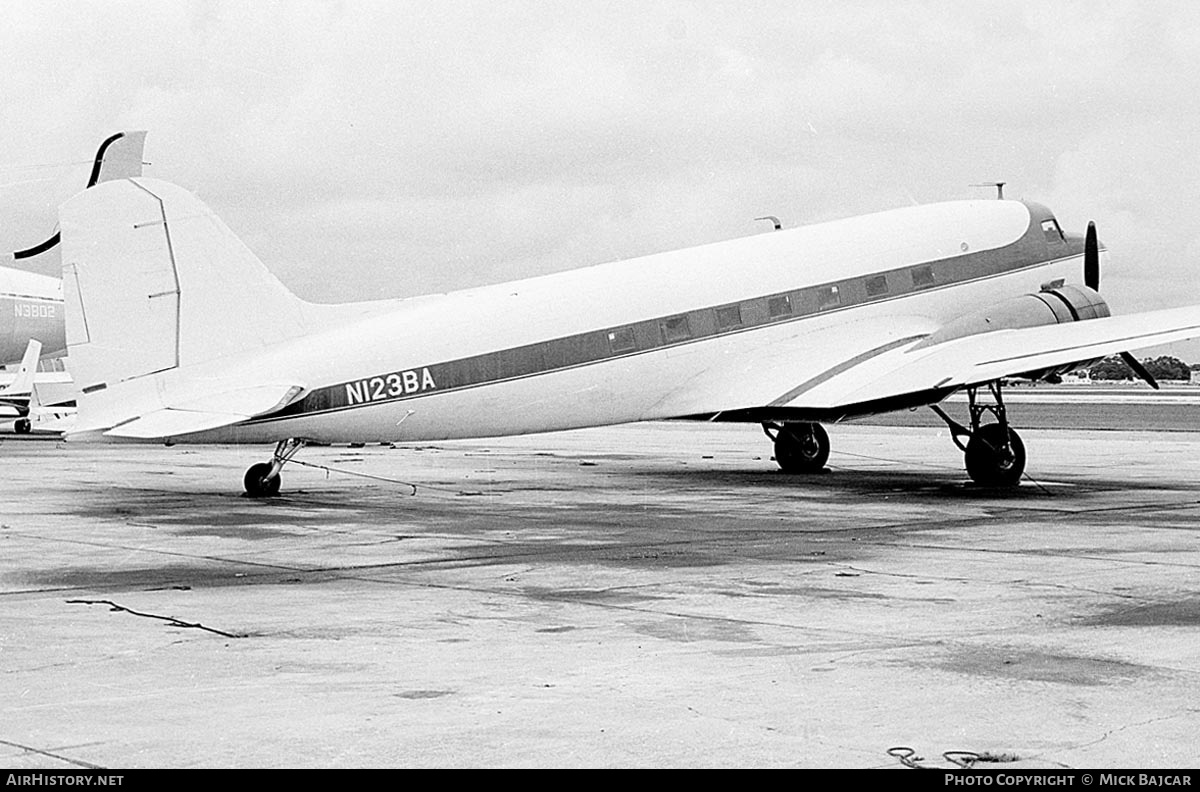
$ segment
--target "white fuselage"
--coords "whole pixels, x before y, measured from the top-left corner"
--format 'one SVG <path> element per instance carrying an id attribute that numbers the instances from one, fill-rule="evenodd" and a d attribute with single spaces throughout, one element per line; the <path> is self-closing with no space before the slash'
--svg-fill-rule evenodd
<path id="1" fill-rule="evenodd" d="M 65 348 L 62 280 L 6 267 L 0 267 L 0 365 L 19 361 L 30 339 L 36 339 L 42 343 L 44 353 L 47 357 L 62 354 Z"/>
<path id="2" fill-rule="evenodd" d="M 224 382 L 303 382 L 307 394 L 288 409 L 235 426 L 174 438 L 180 442 L 269 442 L 291 437 L 333 442 L 409 441 L 505 435 L 685 416 L 761 405 L 714 402 L 710 389 L 691 386 L 716 372 L 754 366 L 773 345 L 803 343 L 807 365 L 793 373 L 796 384 L 846 359 L 846 347 L 860 334 L 896 321 L 929 333 L 958 316 L 1080 272 L 1079 246 L 1049 244 L 1039 225 L 1041 207 L 1006 201 L 974 201 L 914 207 L 491 286 L 370 306 L 371 317 L 347 323 L 342 313 L 331 327 L 250 355 L 223 359 L 211 371 Z M 886 272 L 886 292 L 870 280 Z M 835 285 L 838 304 L 822 305 Z M 162 391 L 171 389 L 171 372 L 165 372 Z"/>

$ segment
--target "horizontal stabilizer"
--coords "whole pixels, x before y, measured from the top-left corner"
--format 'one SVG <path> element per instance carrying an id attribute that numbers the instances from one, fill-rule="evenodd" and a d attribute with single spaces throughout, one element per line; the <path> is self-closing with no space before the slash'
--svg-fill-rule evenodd
<path id="1" fill-rule="evenodd" d="M 143 408 L 122 408 L 120 404 L 82 415 L 76 412 L 72 425 L 66 429 L 67 434 L 77 438 L 103 432 L 104 436 L 144 439 L 169 438 L 235 424 L 253 417 L 270 413 L 287 406 L 304 392 L 303 386 L 291 384 L 266 384 L 246 387 L 216 388 L 210 382 L 181 390 L 176 388 L 169 398 L 143 401 Z"/>
<path id="2" fill-rule="evenodd" d="M 153 412 L 105 432 L 105 436 L 111 437 L 137 439 L 150 439 L 174 437 L 232 425 L 250 417 L 239 413 L 184 411 L 167 408 Z"/>
<path id="3" fill-rule="evenodd" d="M 287 405 L 303 392 L 303 387 L 298 385 L 268 384 L 209 393 L 199 397 L 177 400 L 169 406 L 149 412 L 109 429 L 103 435 L 116 438 L 151 439 L 175 437 L 232 425 L 256 416 L 273 412 Z"/>

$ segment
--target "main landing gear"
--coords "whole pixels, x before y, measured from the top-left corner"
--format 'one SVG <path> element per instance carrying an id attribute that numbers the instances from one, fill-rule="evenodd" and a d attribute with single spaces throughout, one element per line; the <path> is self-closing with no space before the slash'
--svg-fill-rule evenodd
<path id="1" fill-rule="evenodd" d="M 272 497 L 279 494 L 281 482 L 280 471 L 285 463 L 289 461 L 305 444 L 307 440 L 291 438 L 278 442 L 272 460 L 252 465 L 246 472 L 244 479 L 244 485 L 247 497 L 255 498 Z"/>
<path id="2" fill-rule="evenodd" d="M 774 443 L 775 459 L 782 470 L 787 473 L 815 473 L 823 470 L 830 452 L 830 443 L 828 435 L 819 423 L 804 422 L 806 423 L 763 423 L 763 430 Z"/>
<path id="3" fill-rule="evenodd" d="M 964 452 L 966 469 L 972 480 L 981 485 L 1000 487 L 1014 486 L 1018 484 L 1025 468 L 1026 455 L 1022 439 L 1008 424 L 999 381 L 987 383 L 986 387 L 992 398 L 992 403 L 979 402 L 978 397 L 979 386 L 967 388 L 971 427 L 967 428 L 952 419 L 937 405 L 930 406 L 949 426 L 955 444 Z M 982 424 L 981 420 L 986 413 L 991 413 L 996 419 L 995 423 Z"/>

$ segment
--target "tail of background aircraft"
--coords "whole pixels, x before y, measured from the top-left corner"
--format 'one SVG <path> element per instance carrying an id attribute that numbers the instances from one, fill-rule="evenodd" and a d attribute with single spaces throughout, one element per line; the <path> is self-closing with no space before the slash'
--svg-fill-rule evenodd
<path id="1" fill-rule="evenodd" d="M 42 347 L 38 340 L 30 339 L 14 380 L 8 385 L 0 389 L 0 404 L 15 407 L 23 414 L 27 411 L 33 393 L 34 379 Z"/>
<path id="2" fill-rule="evenodd" d="M 73 377 L 85 395 L 119 382 L 226 357 L 294 338 L 306 330 L 304 303 L 292 295 L 205 205 L 184 189 L 158 180 L 137 178 L 106 182 L 82 192 L 60 207 L 67 339 Z"/>
<path id="3" fill-rule="evenodd" d="M 98 149 L 86 188 L 90 188 L 103 182 L 142 176 L 145 131 L 115 133 L 105 140 Z M 12 254 L 14 260 L 28 259 L 41 254 L 55 247 L 60 241 L 60 232 L 56 231 L 53 235 L 41 243 L 26 249 L 17 251 Z"/>

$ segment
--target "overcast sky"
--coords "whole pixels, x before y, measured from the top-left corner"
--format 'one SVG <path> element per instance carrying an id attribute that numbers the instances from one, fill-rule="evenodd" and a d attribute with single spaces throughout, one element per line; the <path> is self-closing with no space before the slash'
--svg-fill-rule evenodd
<path id="1" fill-rule="evenodd" d="M 1200 4 L 1189 2 L 618 2 L 163 2 L 8 2 L 0 9 L 0 211 L 0 239 L 8 250 L 33 245 L 54 230 L 57 205 L 83 186 L 98 143 L 116 130 L 147 129 L 147 174 L 183 185 L 204 199 L 291 289 L 310 301 L 331 302 L 442 291 L 768 231 L 755 217 L 773 213 L 792 226 L 916 203 L 993 195 L 971 183 L 1006 180 L 1006 195 L 1045 202 L 1071 231 L 1095 219 L 1113 258 L 1101 288 L 1117 313 L 1200 301 Z M 35 265 L 57 275 L 54 260 Z"/>

